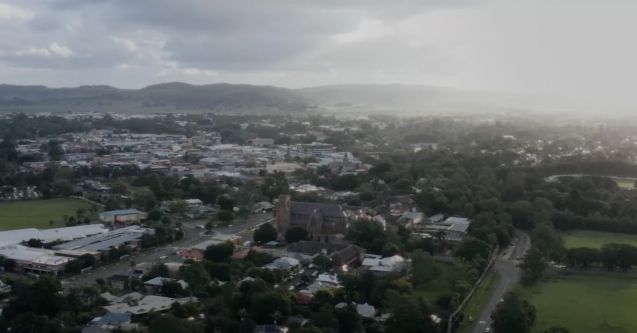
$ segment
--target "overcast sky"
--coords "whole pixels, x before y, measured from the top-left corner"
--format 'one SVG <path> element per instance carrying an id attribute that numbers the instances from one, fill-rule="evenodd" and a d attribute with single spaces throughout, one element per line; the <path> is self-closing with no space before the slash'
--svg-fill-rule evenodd
<path id="1" fill-rule="evenodd" d="M 637 18 L 637 1 L 535 0 L 181 0 L 0 0 L 0 81 L 5 83 L 68 86 L 87 84 L 106 84 L 130 88 L 166 81 L 183 81 L 193 83 L 236 82 L 296 87 L 348 83 L 394 83 L 442 85 L 479 90 L 558 95 L 570 98 L 633 105 L 637 78 Z"/>

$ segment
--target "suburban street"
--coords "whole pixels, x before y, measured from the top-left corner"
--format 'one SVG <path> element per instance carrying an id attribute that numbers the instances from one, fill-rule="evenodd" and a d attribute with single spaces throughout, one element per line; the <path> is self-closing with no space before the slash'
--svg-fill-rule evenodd
<path id="1" fill-rule="evenodd" d="M 474 333 L 481 333 L 486 332 L 487 328 L 490 328 L 491 322 L 491 315 L 502 298 L 509 291 L 519 282 L 520 276 L 520 269 L 518 268 L 519 260 L 526 252 L 530 247 L 530 237 L 525 233 L 517 230 L 516 235 L 517 241 L 510 246 L 496 261 L 494 265 L 495 272 L 500 275 L 500 280 L 494 288 L 490 298 L 485 305 L 480 315 L 477 319 L 471 332 Z"/>
<path id="2" fill-rule="evenodd" d="M 130 263 L 155 262 L 160 262 L 162 257 L 172 255 L 179 248 L 187 248 L 212 238 L 214 234 L 204 235 L 204 229 L 198 228 L 198 226 L 206 223 L 201 221 L 194 220 L 192 221 L 182 221 L 182 227 L 184 234 L 184 238 L 177 242 L 160 247 L 146 250 L 141 252 L 134 253 L 128 258 L 119 262 L 100 267 L 82 274 L 65 279 L 62 282 L 65 288 L 81 287 L 94 285 L 96 279 L 105 279 L 117 273 L 130 269 Z M 250 215 L 245 221 L 239 220 L 228 226 L 213 228 L 212 230 L 218 234 L 239 234 L 250 230 L 263 223 L 272 221 L 273 219 L 271 214 Z"/>

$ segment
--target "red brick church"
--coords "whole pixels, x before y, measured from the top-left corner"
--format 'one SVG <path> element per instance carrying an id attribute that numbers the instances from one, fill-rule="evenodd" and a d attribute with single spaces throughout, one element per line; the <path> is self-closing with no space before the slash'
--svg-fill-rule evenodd
<path id="1" fill-rule="evenodd" d="M 345 233 L 347 225 L 347 218 L 340 204 L 327 203 L 301 202 L 292 202 L 289 194 L 284 194 L 279 196 L 275 211 L 277 229 L 280 235 L 284 235 L 288 228 L 295 226 L 301 227 L 308 231 L 310 239 L 323 242 L 330 242 L 336 235 Z"/>

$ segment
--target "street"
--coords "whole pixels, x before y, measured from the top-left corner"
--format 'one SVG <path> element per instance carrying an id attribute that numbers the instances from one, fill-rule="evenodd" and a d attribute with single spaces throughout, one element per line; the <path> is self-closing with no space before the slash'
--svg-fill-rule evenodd
<path id="1" fill-rule="evenodd" d="M 502 298 L 509 291 L 519 282 L 520 276 L 520 269 L 518 268 L 519 258 L 523 257 L 530 247 L 530 237 L 525 233 L 517 230 L 516 235 L 518 241 L 506 250 L 504 254 L 497 259 L 494 265 L 495 272 L 500 275 L 500 279 L 493 291 L 471 331 L 473 333 L 484 333 L 491 325 L 491 315 Z"/>
<path id="2" fill-rule="evenodd" d="M 118 262 L 95 268 L 95 269 L 63 280 L 63 285 L 65 289 L 79 287 L 90 286 L 95 284 L 96 279 L 105 279 L 117 273 L 130 269 L 130 263 L 155 262 L 160 262 L 162 257 L 174 254 L 175 250 L 179 248 L 187 248 L 211 238 L 213 234 L 208 235 L 202 234 L 206 231 L 196 226 L 203 224 L 200 221 L 185 221 L 181 223 L 184 234 L 184 238 L 177 242 L 135 253 L 125 260 Z M 273 219 L 271 214 L 262 214 L 260 215 L 251 215 L 244 221 L 234 221 L 233 225 L 214 228 L 211 230 L 220 234 L 237 234 L 245 232 L 263 223 L 271 222 Z"/>

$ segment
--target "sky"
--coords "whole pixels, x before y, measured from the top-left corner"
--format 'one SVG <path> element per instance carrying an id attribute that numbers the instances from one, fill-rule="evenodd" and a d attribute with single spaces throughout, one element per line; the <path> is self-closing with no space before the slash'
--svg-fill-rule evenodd
<path id="1" fill-rule="evenodd" d="M 637 40 L 631 32 L 637 31 L 637 1 L 541 0 L 178 0 L 0 0 L 0 82 L 16 84 L 39 84 L 57 87 L 93 84 L 106 84 L 124 88 L 137 88 L 160 82 L 180 81 L 198 84 L 221 82 L 263 84 L 291 87 L 357 83 L 392 83 L 438 85 L 481 91 L 494 91 L 530 95 L 550 95 L 572 100 L 611 105 L 637 106 L 633 91 L 637 78 Z"/>

